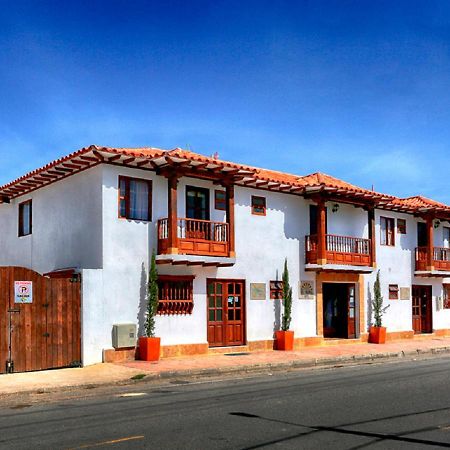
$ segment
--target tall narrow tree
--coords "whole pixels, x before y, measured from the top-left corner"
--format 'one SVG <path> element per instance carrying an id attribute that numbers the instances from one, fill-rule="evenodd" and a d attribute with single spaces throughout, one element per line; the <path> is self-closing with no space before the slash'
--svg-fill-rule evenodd
<path id="1" fill-rule="evenodd" d="M 380 276 L 380 271 L 377 272 L 376 280 L 374 283 L 374 297 L 372 302 L 372 306 L 374 315 L 374 327 L 382 327 L 382 317 L 389 306 L 383 307 L 383 296 L 381 295 Z"/>
<path id="2" fill-rule="evenodd" d="M 154 337 L 155 333 L 155 316 L 157 312 L 158 306 L 158 283 L 157 285 L 158 276 L 156 264 L 156 258 L 155 251 L 153 251 L 152 254 L 147 291 L 147 307 L 145 325 L 145 331 L 146 337 Z"/>
<path id="3" fill-rule="evenodd" d="M 289 274 L 287 262 L 287 257 L 285 260 L 283 273 L 282 277 L 283 285 L 283 302 L 284 310 L 282 318 L 282 331 L 288 331 L 290 327 L 291 320 L 292 300 L 292 289 L 290 285 L 289 278 Z"/>

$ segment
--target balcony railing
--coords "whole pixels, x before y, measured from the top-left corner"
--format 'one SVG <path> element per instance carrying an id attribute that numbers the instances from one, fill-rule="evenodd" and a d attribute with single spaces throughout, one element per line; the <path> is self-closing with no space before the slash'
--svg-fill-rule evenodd
<path id="1" fill-rule="evenodd" d="M 433 266 L 435 270 L 444 271 L 450 271 L 450 248 L 438 247 L 433 247 Z M 416 263 L 416 271 L 426 271 L 428 267 L 427 260 L 427 247 L 416 247 L 416 255 L 415 259 Z"/>
<path id="2" fill-rule="evenodd" d="M 371 247 L 371 243 L 370 239 L 357 238 L 353 237 L 332 235 L 326 235 L 326 259 L 327 264 L 336 264 L 362 266 L 371 266 L 372 262 Z M 317 235 L 307 235 L 305 243 L 306 253 L 306 264 L 317 264 L 318 258 L 318 239 Z"/>
<path id="3" fill-rule="evenodd" d="M 181 254 L 211 256 L 229 256 L 229 224 L 227 223 L 185 218 L 177 218 L 178 253 Z M 168 218 L 158 219 L 158 254 L 163 254 L 167 253 L 168 245 Z"/>

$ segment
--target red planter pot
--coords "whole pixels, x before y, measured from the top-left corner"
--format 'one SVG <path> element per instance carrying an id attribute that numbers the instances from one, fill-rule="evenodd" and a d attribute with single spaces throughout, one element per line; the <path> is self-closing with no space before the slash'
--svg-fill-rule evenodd
<path id="1" fill-rule="evenodd" d="M 160 357 L 160 337 L 139 337 L 139 359 L 145 361 L 158 361 Z"/>
<path id="2" fill-rule="evenodd" d="M 276 349 L 279 350 L 285 351 L 289 351 L 293 350 L 294 342 L 294 331 L 277 331 L 275 332 L 276 336 Z"/>
<path id="3" fill-rule="evenodd" d="M 382 344 L 386 343 L 386 327 L 377 327 L 371 326 L 369 330 L 369 343 Z"/>

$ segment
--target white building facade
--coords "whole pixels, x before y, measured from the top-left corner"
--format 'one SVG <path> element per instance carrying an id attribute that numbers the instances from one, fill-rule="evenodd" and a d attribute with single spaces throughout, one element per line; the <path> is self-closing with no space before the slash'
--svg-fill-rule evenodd
<path id="1" fill-rule="evenodd" d="M 205 353 L 216 347 L 244 347 L 250 350 L 270 349 L 281 318 L 280 282 L 284 264 L 287 260 L 294 297 L 291 328 L 295 333 L 295 346 L 320 345 L 328 339 L 349 339 L 366 340 L 371 318 L 371 301 L 376 273 L 380 272 L 382 291 L 387 309 L 384 320 L 390 339 L 412 337 L 422 333 L 450 334 L 450 311 L 447 307 L 447 293 L 450 282 L 450 207 L 419 197 L 401 199 L 365 190 L 322 174 L 301 177 L 230 163 L 177 149 L 170 151 L 154 149 L 116 149 L 91 146 L 67 156 L 0 188 L 0 266 L 22 266 L 43 274 L 71 268 L 81 274 L 82 304 L 82 363 L 86 365 L 121 357 L 130 357 L 132 350 L 112 349 L 111 331 L 114 324 L 135 323 L 142 334 L 146 297 L 146 286 L 151 255 L 155 250 L 160 280 L 160 309 L 156 321 L 156 335 L 161 336 L 162 356 Z"/>

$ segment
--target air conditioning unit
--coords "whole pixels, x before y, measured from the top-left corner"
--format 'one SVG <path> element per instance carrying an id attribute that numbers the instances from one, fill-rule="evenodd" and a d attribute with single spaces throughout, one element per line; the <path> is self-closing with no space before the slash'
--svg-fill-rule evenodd
<path id="1" fill-rule="evenodd" d="M 136 347 L 136 324 L 132 324 L 128 323 L 129 324 L 114 324 L 112 332 L 112 345 L 115 349 L 119 348 Z"/>

